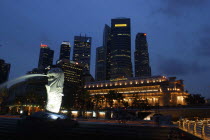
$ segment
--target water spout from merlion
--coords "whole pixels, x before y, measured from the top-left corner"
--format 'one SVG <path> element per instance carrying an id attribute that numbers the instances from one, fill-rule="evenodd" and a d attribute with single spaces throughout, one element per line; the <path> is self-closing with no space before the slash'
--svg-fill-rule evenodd
<path id="1" fill-rule="evenodd" d="M 16 83 L 17 83 L 26 79 L 34 77 L 46 76 L 48 75 L 40 74 L 26 74 L 28 75 L 21 76 L 17 78 L 6 82 L 0 85 L 0 89 L 2 87 L 7 87 L 8 88 L 15 84 Z"/>

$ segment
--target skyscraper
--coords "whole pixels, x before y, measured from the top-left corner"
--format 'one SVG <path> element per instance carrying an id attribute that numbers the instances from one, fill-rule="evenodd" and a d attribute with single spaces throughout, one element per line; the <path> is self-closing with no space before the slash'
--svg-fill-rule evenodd
<path id="1" fill-rule="evenodd" d="M 84 69 L 83 73 L 85 74 L 86 73 L 90 73 L 90 62 L 91 48 L 91 44 L 92 38 L 90 37 L 83 36 L 79 35 L 81 36 L 75 36 L 74 38 L 74 42 L 73 57 L 73 61 L 80 63 L 83 65 Z"/>
<path id="2" fill-rule="evenodd" d="M 135 63 L 135 77 L 142 77 L 151 76 L 151 68 L 149 62 L 149 61 L 148 44 L 146 38 L 146 33 L 137 33 L 135 41 L 135 57 L 134 55 Z"/>
<path id="3" fill-rule="evenodd" d="M 45 69 L 47 67 L 52 65 L 53 63 L 53 61 L 54 51 L 50 49 L 51 48 L 47 46 L 49 45 L 41 44 L 40 47 L 40 52 L 39 59 L 38 68 L 41 69 Z"/>
<path id="4" fill-rule="evenodd" d="M 95 80 L 97 81 L 101 81 L 106 80 L 106 56 L 105 47 L 103 46 L 99 47 L 96 49 L 96 65 L 95 69 L 96 67 L 95 74 L 96 72 L 95 76 Z"/>
<path id="5" fill-rule="evenodd" d="M 105 69 L 106 73 L 105 74 L 105 79 L 103 80 L 110 80 L 110 71 L 111 59 L 110 61 L 111 57 L 110 55 L 111 39 L 111 29 L 106 23 L 105 25 L 103 35 L 103 45 L 105 53 L 105 60 L 106 58 L 105 65 Z"/>
<path id="6" fill-rule="evenodd" d="M 60 55 L 59 60 L 63 59 L 67 59 L 70 60 L 70 50 L 71 52 L 70 42 L 66 41 L 63 41 L 60 47 Z"/>
<path id="7" fill-rule="evenodd" d="M 97 48 L 96 51 L 96 64 L 95 75 L 95 79 L 96 81 L 109 80 L 110 78 L 110 49 L 111 33 L 111 29 L 106 23 L 104 28 L 103 35 L 103 44 L 102 46 Z"/>
<path id="8" fill-rule="evenodd" d="M 111 62 L 110 69 L 110 75 L 111 79 L 121 78 L 125 78 L 132 77 L 132 72 L 131 53 L 131 42 L 130 19 L 128 18 L 117 18 L 111 20 L 111 38 L 110 57 Z"/>
<path id="9" fill-rule="evenodd" d="M 57 62 L 56 66 L 61 68 L 63 70 L 64 74 L 64 80 L 65 80 L 64 84 L 71 84 L 79 86 L 83 85 L 82 84 L 82 67 L 79 63 L 65 59 L 64 59 L 57 61 Z"/>
<path id="10" fill-rule="evenodd" d="M 79 63 L 72 61 L 71 61 L 67 59 L 62 59 L 58 61 L 57 62 L 56 67 L 60 67 L 63 70 L 64 74 L 64 87 L 63 92 L 64 96 L 63 97 L 62 106 L 67 107 L 72 107 L 76 101 L 78 97 L 81 92 L 81 90 L 83 86 L 82 76 L 83 72 L 83 67 Z"/>
<path id="11" fill-rule="evenodd" d="M 4 63 L 6 62 L 2 59 L 0 59 L 0 84 L 1 84 L 7 81 L 9 76 L 10 68 L 11 65 L 7 63 Z"/>

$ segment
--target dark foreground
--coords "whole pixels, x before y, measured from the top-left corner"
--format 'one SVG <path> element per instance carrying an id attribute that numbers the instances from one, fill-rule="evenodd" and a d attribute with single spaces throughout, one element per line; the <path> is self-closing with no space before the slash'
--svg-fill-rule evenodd
<path id="1" fill-rule="evenodd" d="M 57 123 L 49 124 L 37 122 L 35 123 L 28 123 L 25 125 L 20 125 L 17 120 L 4 120 L 0 119 L 0 125 L 5 125 L 4 130 L 8 131 L 2 131 L 0 126 L 0 140 L 19 140 L 17 139 L 25 140 L 23 139 L 32 140 L 32 139 L 39 140 L 45 139 L 48 140 L 62 140 L 85 139 L 107 139 L 105 140 L 114 139 L 119 140 L 123 139 L 129 140 L 133 139 L 150 140 L 195 140 L 199 138 L 193 136 L 174 127 L 168 127 L 146 126 L 138 126 L 122 124 L 123 125 L 115 124 L 100 124 L 84 122 L 79 122 L 78 125 L 65 125 L 61 123 Z"/>

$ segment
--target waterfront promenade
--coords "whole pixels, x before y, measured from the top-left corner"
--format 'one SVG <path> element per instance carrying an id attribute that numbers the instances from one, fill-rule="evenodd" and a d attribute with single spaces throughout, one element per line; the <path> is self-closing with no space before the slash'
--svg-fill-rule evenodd
<path id="1" fill-rule="evenodd" d="M 19 138 L 22 139 L 35 138 L 39 138 L 61 139 L 72 138 L 76 139 L 89 138 L 110 139 L 108 138 L 127 139 L 141 139 L 149 140 L 147 139 L 156 140 L 167 140 L 171 139 L 182 140 L 187 140 L 185 139 L 191 140 L 200 139 L 192 135 L 179 129 L 174 125 L 163 125 L 159 124 L 159 125 L 154 122 L 150 121 L 130 121 L 108 120 L 84 119 L 76 119 L 79 123 L 79 127 L 67 127 L 63 128 L 51 127 L 45 127 L 41 126 L 37 128 L 35 127 L 20 128 L 17 123 L 21 118 L 13 116 L 9 117 L 10 116 L 0 116 L 0 136 L 6 140 L 11 140 Z"/>

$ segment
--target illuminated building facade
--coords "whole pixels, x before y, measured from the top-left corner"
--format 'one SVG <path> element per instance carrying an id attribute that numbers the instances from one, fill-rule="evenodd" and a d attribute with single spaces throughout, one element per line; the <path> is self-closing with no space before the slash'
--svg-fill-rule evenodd
<path id="1" fill-rule="evenodd" d="M 64 84 L 63 95 L 64 93 L 62 104 L 63 107 L 67 108 L 71 107 L 76 104 L 78 97 L 80 94 L 83 86 L 84 86 L 82 77 L 83 73 L 83 65 L 82 65 L 77 62 L 71 61 L 67 59 L 63 59 L 58 61 L 57 62 L 56 67 L 60 67 L 63 70 L 64 74 Z"/>
<path id="2" fill-rule="evenodd" d="M 148 44 L 147 42 L 146 35 L 147 37 L 146 33 L 139 33 L 136 35 L 135 44 L 135 54 L 134 58 L 135 62 L 135 77 L 147 77 L 151 76 L 151 68 L 149 62 Z"/>
<path id="3" fill-rule="evenodd" d="M 2 59 L 0 59 L 0 84 L 6 82 L 7 81 L 9 76 L 10 68 L 11 65 L 7 63 L 4 63 L 6 62 Z"/>
<path id="4" fill-rule="evenodd" d="M 71 84 L 81 86 L 82 84 L 82 66 L 77 62 L 71 61 L 67 59 L 63 59 L 58 61 L 57 62 L 56 66 L 61 67 L 64 72 L 64 80 L 65 80 L 64 84 Z"/>
<path id="5" fill-rule="evenodd" d="M 8 96 L 4 101 L 4 107 L 9 107 L 9 111 L 8 112 L 12 114 L 15 113 L 22 113 L 26 111 L 30 114 L 27 115 L 29 115 L 34 112 L 41 111 L 43 111 L 46 103 L 47 96 L 46 89 L 45 85 L 47 84 L 47 77 L 46 77 L 40 76 L 42 77 L 35 77 L 26 79 L 25 81 L 19 82 L 11 86 L 8 91 Z"/>
<path id="6" fill-rule="evenodd" d="M 60 47 L 60 53 L 59 60 L 63 59 L 67 59 L 70 60 L 70 53 L 71 51 L 70 42 L 66 41 L 63 41 Z"/>
<path id="7" fill-rule="evenodd" d="M 113 90 L 118 94 L 122 94 L 123 98 L 124 101 L 128 103 L 129 106 L 132 106 L 133 101 L 137 96 L 137 100 L 147 100 L 149 105 L 156 106 L 156 105 L 165 106 L 169 106 L 184 105 L 186 104 L 184 99 L 189 94 L 184 91 L 184 87 L 183 82 L 182 80 L 176 80 L 176 77 L 171 77 L 167 78 L 163 76 L 152 76 L 154 77 L 146 78 L 142 78 L 138 77 L 121 80 L 115 80 L 91 82 L 85 84 L 84 88 L 88 91 L 93 98 L 94 98 L 95 95 L 99 95 L 104 96 L 109 93 L 109 91 Z M 114 100 L 115 105 L 123 107 L 123 104 L 119 103 L 118 102 Z M 100 102 L 102 107 L 106 107 L 107 105 L 104 100 L 104 102 Z"/>
<path id="8" fill-rule="evenodd" d="M 90 62 L 91 48 L 91 44 L 92 38 L 90 37 L 83 36 L 79 35 L 81 36 L 75 36 L 74 38 L 74 42 L 73 57 L 73 61 L 77 62 L 83 65 L 84 69 L 84 72 L 82 73 L 90 73 Z"/>
<path id="9" fill-rule="evenodd" d="M 110 70 L 110 79 L 123 78 L 123 77 L 127 78 L 132 77 L 132 72 L 131 53 L 131 40 L 130 19 L 128 18 L 117 18 L 111 20 L 111 38 L 110 57 L 110 63 L 111 61 Z"/>
<path id="10" fill-rule="evenodd" d="M 50 47 L 48 45 L 42 44 L 40 46 L 40 51 L 39 60 L 38 67 L 39 69 L 43 69 L 47 68 L 47 67 L 52 65 L 53 63 L 54 51 L 50 49 Z"/>

